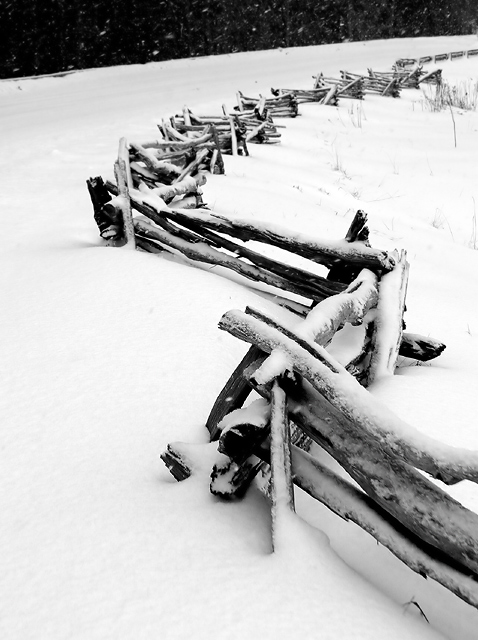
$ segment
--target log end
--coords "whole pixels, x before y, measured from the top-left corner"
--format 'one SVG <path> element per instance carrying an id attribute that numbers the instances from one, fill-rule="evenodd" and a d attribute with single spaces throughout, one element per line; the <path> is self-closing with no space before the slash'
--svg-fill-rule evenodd
<path id="1" fill-rule="evenodd" d="M 214 465 L 211 475 L 210 490 L 212 494 L 224 500 L 235 500 L 243 498 L 254 478 L 259 471 L 263 463 L 252 457 L 248 460 L 240 465 L 231 460 L 221 465 Z"/>
<path id="2" fill-rule="evenodd" d="M 186 479 L 192 475 L 192 471 L 188 463 L 179 451 L 175 449 L 173 445 L 169 444 L 167 447 L 166 451 L 161 454 L 160 458 L 173 476 L 178 482 Z"/>

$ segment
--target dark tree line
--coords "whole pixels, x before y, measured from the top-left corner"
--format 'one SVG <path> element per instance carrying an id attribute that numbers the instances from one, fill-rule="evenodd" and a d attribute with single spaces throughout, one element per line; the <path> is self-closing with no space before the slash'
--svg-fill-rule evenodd
<path id="1" fill-rule="evenodd" d="M 275 48 L 281 46 L 300 46 L 354 40 L 460 34 L 473 32 L 478 22 L 478 2 L 472 0 L 116 0 L 0 0 L 0 78 L 50 73 L 67 70 L 234 52 Z"/>

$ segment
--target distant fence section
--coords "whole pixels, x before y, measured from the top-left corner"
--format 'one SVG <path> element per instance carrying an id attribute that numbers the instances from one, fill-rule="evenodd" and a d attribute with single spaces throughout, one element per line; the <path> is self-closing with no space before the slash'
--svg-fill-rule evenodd
<path id="1" fill-rule="evenodd" d="M 478 48 L 473 49 L 457 51 L 447 53 L 443 53 L 415 58 L 401 58 L 396 61 L 396 66 L 402 68 L 417 65 L 421 65 L 441 62 L 449 60 L 452 61 L 464 58 L 465 57 L 471 57 L 478 56 Z"/>

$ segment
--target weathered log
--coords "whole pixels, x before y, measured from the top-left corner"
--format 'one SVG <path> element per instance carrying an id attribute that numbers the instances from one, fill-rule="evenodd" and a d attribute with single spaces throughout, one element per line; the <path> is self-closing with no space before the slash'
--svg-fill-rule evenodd
<path id="1" fill-rule="evenodd" d="M 239 465 L 254 453 L 254 448 L 259 445 L 268 437 L 271 412 L 269 403 L 262 399 L 253 401 L 248 407 L 231 411 L 220 421 L 217 428 L 220 435 L 218 443 L 218 451 L 226 455 Z M 246 381 L 242 373 L 253 363 L 251 362 L 241 372 L 242 379 Z M 262 355 L 259 351 L 259 359 L 253 360 L 254 364 L 261 360 Z"/>
<path id="2" fill-rule="evenodd" d="M 135 249 L 135 238 L 132 219 L 132 212 L 130 198 L 130 191 L 132 187 L 132 181 L 129 163 L 129 153 L 126 138 L 121 138 L 119 144 L 118 157 L 114 167 L 114 171 L 119 191 L 119 195 L 117 199 L 117 203 L 120 207 L 122 212 L 123 232 L 123 237 L 125 241 L 125 247 Z"/>
<path id="3" fill-rule="evenodd" d="M 167 185 L 159 187 L 153 188 L 152 192 L 158 196 L 167 204 L 175 197 L 188 195 L 197 193 L 200 186 L 204 185 L 206 182 L 206 176 L 202 173 L 196 174 L 198 175 L 185 177 L 180 181 L 176 182 L 171 185 Z"/>
<path id="4" fill-rule="evenodd" d="M 228 456 L 235 462 L 240 465 L 254 453 L 254 448 L 262 444 L 263 441 L 269 437 L 269 419 L 265 425 L 258 425 L 252 422 L 245 422 L 226 429 L 222 432 L 218 444 L 218 451 Z M 242 412 L 242 409 L 237 410 Z"/>
<path id="5" fill-rule="evenodd" d="M 163 151 L 157 152 L 158 160 L 172 162 L 179 167 L 187 165 L 195 156 L 195 152 L 198 148 L 202 149 L 206 148 L 208 149 L 212 149 L 212 145 L 206 145 L 208 144 L 197 147 L 191 147 L 180 150 Z M 135 169 L 137 170 L 139 163 L 135 162 Z M 158 177 L 156 177 L 156 181 L 159 181 Z"/>
<path id="6" fill-rule="evenodd" d="M 367 386 L 367 370 L 366 368 L 369 361 L 370 345 L 373 328 L 372 322 L 368 321 L 365 326 L 365 334 L 361 348 L 358 354 L 345 365 L 346 370 L 363 386 Z"/>
<path id="7" fill-rule="evenodd" d="M 439 356 L 445 349 L 446 345 L 436 340 L 416 334 L 414 334 L 403 332 L 399 351 L 399 355 L 421 361 L 429 361 Z"/>
<path id="8" fill-rule="evenodd" d="M 271 92 L 275 97 L 282 95 L 286 93 L 292 94 L 298 104 L 309 102 L 320 102 L 327 94 L 330 88 L 328 87 L 323 87 L 308 90 L 300 89 L 277 89 L 271 88 Z"/>
<path id="9" fill-rule="evenodd" d="M 140 185 L 143 191 L 133 190 L 130 194 L 132 207 L 136 210 L 155 222 L 161 228 L 184 241 L 193 243 L 202 242 L 202 238 L 193 232 L 179 227 L 171 222 L 160 214 L 162 206 L 171 211 L 173 210 L 165 206 L 163 201 L 144 185 Z M 108 181 L 105 183 L 108 190 L 115 195 L 118 193 L 118 188 Z M 141 235 L 137 230 L 135 229 L 136 235 Z M 157 241 L 157 238 L 149 238 L 151 239 Z M 149 200 L 145 203 L 143 199 Z"/>
<path id="10" fill-rule="evenodd" d="M 220 172 L 219 167 L 217 171 L 215 171 L 215 169 L 217 162 L 219 150 L 218 149 L 214 149 L 211 157 L 209 166 L 209 170 L 211 174 L 218 173 Z"/>
<path id="11" fill-rule="evenodd" d="M 247 128 L 245 124 L 239 119 L 237 115 L 234 115 L 233 117 L 235 125 L 237 141 L 238 145 L 238 152 L 240 155 L 249 156 L 246 137 L 247 135 Z"/>
<path id="12" fill-rule="evenodd" d="M 399 97 L 399 91 L 398 84 L 396 79 L 391 79 L 384 89 L 383 88 L 382 96 L 391 95 L 394 97 Z"/>
<path id="13" fill-rule="evenodd" d="M 187 125 L 191 125 L 192 124 L 191 121 L 190 114 L 187 106 L 184 106 L 182 111 L 185 124 Z"/>
<path id="14" fill-rule="evenodd" d="M 397 79 L 401 87 L 418 89 L 420 76 L 423 75 L 422 66 L 418 66 L 417 68 L 409 72 L 403 71 L 394 70 L 394 75 Z"/>
<path id="15" fill-rule="evenodd" d="M 261 131 L 265 129 L 267 123 L 263 122 L 257 126 L 250 130 L 246 136 L 246 141 L 250 141 L 254 138 L 256 138 Z"/>
<path id="16" fill-rule="evenodd" d="M 441 84 L 442 80 L 442 71 L 441 69 L 437 69 L 433 71 L 432 71 L 420 78 L 419 83 L 420 84 L 424 83 Z"/>
<path id="17" fill-rule="evenodd" d="M 326 243 L 308 238 L 301 234 L 294 234 L 277 227 L 271 228 L 266 225 L 242 220 L 228 221 L 239 237 L 268 243 L 298 254 L 330 267 L 338 260 L 346 260 L 367 267 L 389 271 L 394 263 L 394 259 L 387 253 L 352 243 L 346 245 L 342 242 Z"/>
<path id="18" fill-rule="evenodd" d="M 177 481 L 181 481 L 190 477 L 191 473 L 190 464 L 180 450 L 175 444 L 168 444 L 166 451 L 162 453 L 160 457 L 173 476 Z"/>
<path id="19" fill-rule="evenodd" d="M 270 464 L 269 448 L 270 428 L 270 402 L 259 398 L 246 407 L 235 410 L 228 414 L 218 425 L 220 436 L 218 443 L 218 451 L 239 464 L 251 456 L 256 455 Z M 292 423 L 290 437 L 291 443 L 308 452 L 312 441 L 301 429 Z M 281 379 L 281 385 L 287 395 L 288 386 L 297 384 L 298 375 L 287 371 Z M 242 377 L 247 383 L 250 389 L 249 378 L 250 373 L 255 371 L 263 360 L 263 354 L 242 372 Z"/>
<path id="20" fill-rule="evenodd" d="M 346 243 L 360 242 L 367 246 L 370 246 L 369 239 L 369 230 L 367 224 L 367 214 L 362 210 L 358 210 L 355 215 L 346 234 L 345 239 Z M 361 268 L 344 261 L 337 261 L 331 268 L 326 278 L 333 281 L 340 282 L 347 284 L 351 283 L 358 275 Z"/>
<path id="21" fill-rule="evenodd" d="M 322 465 L 310 455 L 293 446 L 291 446 L 293 479 L 296 485 L 321 502 L 332 511 L 345 520 L 354 522 L 372 536 L 412 570 L 424 577 L 430 577 L 472 606 L 478 609 L 478 582 L 468 571 L 432 546 L 427 544 L 392 517 L 369 497 L 350 483 Z"/>
<path id="22" fill-rule="evenodd" d="M 281 262 L 265 256 L 227 239 L 208 229 L 191 219 L 186 213 L 178 212 L 165 212 L 164 216 L 173 220 L 201 236 L 213 246 L 217 248 L 223 248 L 238 256 L 245 258 L 254 264 L 286 279 L 296 286 L 303 287 L 305 282 L 307 287 L 314 287 L 318 296 L 319 294 L 324 298 L 344 290 L 345 286 L 340 283 L 336 283 L 316 274 Z"/>
<path id="23" fill-rule="evenodd" d="M 158 160 L 151 149 L 146 149 L 138 143 L 131 143 L 130 147 L 133 157 L 144 163 L 163 183 L 166 182 L 170 184 L 181 174 L 181 169 L 172 163 Z"/>
<path id="24" fill-rule="evenodd" d="M 251 280 L 263 283 L 314 300 L 324 300 L 324 295 L 323 291 L 307 283 L 300 284 L 289 280 L 261 267 L 251 265 L 211 247 L 198 237 L 194 244 L 179 237 L 175 237 L 171 232 L 154 227 L 145 221 L 134 220 L 135 230 L 140 236 L 152 239 L 173 248 L 187 257 L 191 260 L 220 266 L 230 269 Z"/>
<path id="25" fill-rule="evenodd" d="M 107 189 L 101 176 L 98 176 L 93 178 L 89 178 L 86 182 L 89 193 L 93 206 L 95 216 L 95 220 L 97 214 L 100 214 L 105 204 L 106 204 L 112 199 Z"/>
<path id="26" fill-rule="evenodd" d="M 150 186 L 156 187 L 160 184 L 165 184 L 158 178 L 157 174 L 152 171 L 145 166 L 138 162 L 132 161 L 130 164 L 131 171 L 133 183 L 134 188 L 135 187 L 142 182 L 144 182 Z"/>
<path id="27" fill-rule="evenodd" d="M 291 445 L 292 476 L 294 484 L 319 501 L 344 520 L 354 522 L 372 536 L 412 570 L 425 578 L 430 577 L 472 606 L 478 607 L 478 577 L 470 570 L 440 550 L 424 541 L 396 519 L 366 494 L 349 482 L 324 466 L 316 459 L 296 446 Z M 256 454 L 269 463 L 269 450 L 264 446 L 256 449 Z"/>
<path id="28" fill-rule="evenodd" d="M 334 106 L 337 106 L 338 102 L 337 95 L 337 85 L 333 85 L 329 90 L 327 94 L 323 99 L 320 104 L 326 105 L 330 104 Z"/>
<path id="29" fill-rule="evenodd" d="M 230 500 L 242 498 L 253 480 L 263 466 L 263 461 L 253 456 L 241 464 L 228 460 L 222 463 L 214 465 L 211 475 L 210 490 L 212 494 L 225 500 Z"/>
<path id="30" fill-rule="evenodd" d="M 478 578 L 478 515 L 468 510 L 409 465 L 387 451 L 379 443 L 333 407 L 325 398 L 304 381 L 302 391 L 288 394 L 289 417 L 316 442 L 338 461 L 349 474 L 373 500 L 416 536 L 445 554 Z M 256 390 L 269 398 L 270 392 L 263 387 L 255 385 Z"/>
<path id="31" fill-rule="evenodd" d="M 256 474 L 266 466 L 254 455 L 254 450 L 260 447 L 269 436 L 270 431 L 269 427 L 271 411 L 269 402 L 260 399 L 253 402 L 246 408 L 234 410 L 222 419 L 217 428 L 220 435 L 218 443 L 218 451 L 227 457 L 224 462 L 215 466 L 211 476 L 211 492 L 226 499 L 243 497 Z"/>
<path id="32" fill-rule="evenodd" d="M 197 170 L 200 164 L 203 160 L 209 153 L 209 149 L 202 149 L 197 152 L 196 156 L 181 172 L 173 181 L 172 184 L 175 184 L 180 182 Z"/>
<path id="33" fill-rule="evenodd" d="M 146 252 L 150 253 L 157 254 L 165 252 L 168 253 L 168 250 L 164 247 L 160 245 L 135 234 L 136 247 Z"/>
<path id="34" fill-rule="evenodd" d="M 246 313 L 276 329 L 299 345 L 314 357 L 321 359 L 322 355 L 316 348 L 317 344 L 324 345 L 328 344 L 340 327 L 347 322 L 356 325 L 361 323 L 367 311 L 375 305 L 377 300 L 376 277 L 371 272 L 364 270 L 359 277 L 344 293 L 333 296 L 315 306 L 303 321 L 298 324 L 294 332 L 290 331 L 275 320 L 262 312 L 258 312 L 250 308 L 246 308 Z M 267 384 L 274 378 L 282 375 L 287 369 L 291 369 L 292 365 L 280 349 L 273 352 L 265 361 L 260 370 L 261 379 L 263 384 Z"/>
<path id="35" fill-rule="evenodd" d="M 214 441 L 218 439 L 221 432 L 218 425 L 227 414 L 241 407 L 251 392 L 251 388 L 244 376 L 244 371 L 254 362 L 265 359 L 266 355 L 261 350 L 254 346 L 251 346 L 224 386 L 217 398 L 212 408 L 206 423 L 206 427 L 210 433 L 210 440 Z"/>
<path id="36" fill-rule="evenodd" d="M 272 318 L 262 312 L 246 307 L 245 313 L 253 317 L 278 330 L 286 336 L 290 338 L 309 353 L 315 357 L 321 357 L 311 343 L 314 339 L 310 337 L 313 334 L 306 322 L 305 328 L 308 328 L 306 335 L 307 339 L 303 339 L 301 329 L 303 323 L 300 323 L 294 332 L 289 330 Z M 264 381 L 272 380 L 276 376 L 287 374 L 291 368 L 291 364 L 280 350 L 273 350 L 271 354 L 264 362 L 264 366 L 259 373 Z M 366 358 L 368 354 L 368 348 L 370 341 L 370 324 L 368 324 L 362 345 L 357 345 L 357 353 L 348 364 L 344 365 L 347 371 L 357 379 L 362 384 L 365 376 L 363 369 L 363 362 Z M 315 342 L 324 346 L 328 343 L 333 336 L 334 332 L 323 331 L 325 332 L 318 331 L 315 338 Z M 301 317 L 306 319 L 311 312 Z M 319 328 L 323 318 L 319 317 Z"/>
<path id="37" fill-rule="evenodd" d="M 191 109 L 188 109 L 189 119 L 193 122 L 197 124 L 201 124 L 205 125 L 206 130 L 207 128 L 207 123 L 204 122 L 203 118 L 192 112 Z"/>
<path id="38" fill-rule="evenodd" d="M 166 230 L 187 240 L 197 242 L 206 240 L 216 247 L 222 247 L 235 254 L 246 258 L 258 266 L 286 279 L 292 287 L 286 287 L 287 290 L 293 290 L 301 295 L 309 296 L 315 299 L 321 299 L 344 289 L 344 285 L 331 282 L 322 277 L 266 257 L 218 235 L 199 224 L 184 212 L 171 210 L 164 206 L 164 202 L 158 200 L 157 206 L 153 208 L 154 203 L 150 198 L 155 194 L 155 190 L 147 190 L 148 202 L 144 203 L 137 203 L 137 193 L 132 194 L 133 200 L 133 206 Z M 165 224 L 169 217 L 194 232 L 195 236 L 189 236 L 180 230 Z"/>
<path id="39" fill-rule="evenodd" d="M 295 511 L 293 484 L 291 470 L 290 435 L 289 424 L 287 412 L 287 402 L 286 395 L 278 380 L 274 380 L 271 390 L 271 413 L 270 424 L 271 436 L 270 453 L 271 475 L 272 481 L 271 485 L 272 509 L 272 540 L 273 550 L 277 550 L 283 537 L 282 529 L 285 525 L 285 520 L 288 514 Z"/>
<path id="40" fill-rule="evenodd" d="M 369 230 L 367 225 L 368 217 L 366 213 L 362 210 L 358 210 L 355 215 L 346 234 L 345 238 L 346 242 L 361 242 L 369 246 Z"/>
<path id="41" fill-rule="evenodd" d="M 362 78 L 356 78 L 349 82 L 344 84 L 340 80 L 338 86 L 338 92 L 337 92 L 340 97 L 351 97 L 361 99 L 363 99 L 363 82 Z"/>
<path id="42" fill-rule="evenodd" d="M 478 599 L 478 585 L 473 577 L 473 572 L 454 560 L 438 549 L 416 536 L 378 504 L 351 484 L 320 464 L 317 460 L 296 447 L 291 446 L 293 480 L 296 485 L 324 504 L 342 518 L 353 521 L 374 537 L 413 570 L 425 577 L 429 575 L 468 603 L 476 606 Z M 254 453 L 266 462 L 270 463 L 270 453 L 266 442 L 261 446 L 255 446 Z M 247 431 L 242 432 L 242 447 L 252 446 L 254 442 Z M 270 399 L 270 390 L 261 387 L 256 389 Z M 311 417 L 311 423 L 326 420 L 322 411 L 321 417 Z M 316 439 L 321 445 L 325 442 L 319 434 Z M 309 397 L 309 406 L 315 406 L 315 401 Z M 298 414 L 291 411 L 291 415 L 297 418 Z M 327 429 L 333 429 L 332 423 Z M 254 372 L 255 364 L 250 369 Z M 309 427 L 306 419 L 305 428 Z M 329 443 L 330 451 L 334 450 Z M 326 444 L 329 439 L 325 436 Z"/>
<path id="43" fill-rule="evenodd" d="M 265 99 L 265 108 L 273 115 L 280 117 L 296 117 L 298 114 L 298 109 L 297 102 L 293 94 L 284 94 L 274 98 Z M 262 97 L 254 98 L 245 97 L 240 91 L 239 93 L 242 110 L 253 109 L 260 104 Z"/>
<path id="44" fill-rule="evenodd" d="M 239 111 L 244 111 L 244 108 L 242 102 L 241 94 L 240 92 L 236 92 L 236 98 Z"/>
<path id="45" fill-rule="evenodd" d="M 185 140 L 152 140 L 141 143 L 131 143 L 136 144 L 145 149 L 156 149 L 161 151 L 176 150 L 176 151 L 190 149 L 202 145 L 212 140 L 212 133 L 208 132 L 197 138 Z"/>
<path id="46" fill-rule="evenodd" d="M 384 376 L 393 374 L 396 366 L 403 330 L 403 318 L 408 280 L 409 264 L 406 259 L 406 252 L 402 251 L 393 270 L 382 276 L 379 285 L 377 308 L 373 322 L 373 331 L 371 341 L 371 352 L 370 361 L 367 373 L 367 386 L 380 378 Z"/>
<path id="47" fill-rule="evenodd" d="M 99 177 L 90 178 L 86 181 L 94 212 L 94 218 L 99 230 L 101 237 L 108 241 L 122 240 L 123 232 L 122 211 L 119 207 L 109 206 L 111 202 L 111 196 L 105 185 L 100 175 Z"/>
<path id="48" fill-rule="evenodd" d="M 171 119 L 171 125 L 166 124 L 164 121 L 162 127 L 166 138 L 171 140 L 188 143 L 191 139 L 179 132 L 174 126 L 174 119 Z M 202 127 L 194 127 L 195 131 L 200 131 Z"/>
<path id="49" fill-rule="evenodd" d="M 211 134 L 213 138 L 216 147 L 217 153 L 217 158 L 216 160 L 220 175 L 225 173 L 225 168 L 220 146 L 217 129 L 215 125 L 211 123 L 210 128 Z M 211 174 L 214 170 L 214 165 L 211 172 Z"/>
<path id="50" fill-rule="evenodd" d="M 355 523 L 372 536 L 412 570 L 425 578 L 430 577 L 442 585 L 471 606 L 478 607 L 478 576 L 440 550 L 424 541 L 396 519 L 366 494 L 351 483 L 321 464 L 317 459 L 295 446 L 291 445 L 292 476 L 294 484 L 319 501 L 341 518 Z M 269 451 L 264 447 L 256 448 L 256 454 L 266 462 L 270 460 Z"/>
<path id="51" fill-rule="evenodd" d="M 359 80 L 363 83 L 363 90 L 366 92 L 378 93 L 382 95 L 391 95 L 394 97 L 399 97 L 400 93 L 400 89 L 396 80 L 387 81 L 375 76 L 371 77 L 363 76 L 345 71 L 341 71 L 342 79 L 346 81 Z"/>
<path id="52" fill-rule="evenodd" d="M 230 130 L 231 134 L 231 147 L 233 157 L 238 155 L 238 148 L 236 135 L 235 124 L 234 120 L 231 116 L 229 119 Z"/>
<path id="53" fill-rule="evenodd" d="M 395 264 L 396 258 L 395 254 L 374 249 L 365 245 L 361 242 L 356 243 L 343 241 L 323 241 L 299 234 L 278 226 L 271 227 L 267 224 L 243 219 L 229 219 L 223 216 L 196 211 L 188 211 L 186 215 L 208 228 L 240 239 L 244 241 L 252 240 L 281 248 L 324 265 L 330 268 L 339 261 L 346 261 L 351 262 L 359 266 L 381 271 L 390 271 Z"/>
<path id="54" fill-rule="evenodd" d="M 196 233 L 175 224 L 163 215 L 162 206 L 169 212 L 173 214 L 175 210 L 165 206 L 163 202 L 152 193 L 148 196 L 143 188 L 142 192 L 136 191 L 132 201 L 133 207 L 138 211 L 151 220 L 159 227 L 170 233 L 172 236 L 193 244 L 200 243 L 204 243 L 204 238 Z M 159 237 L 153 237 L 149 237 L 156 242 L 160 242 Z M 108 187 L 114 194 L 114 188 L 107 182 Z M 135 229 L 136 233 L 141 235 L 141 231 Z M 187 209 L 180 209 L 184 212 Z M 142 194 L 145 193 L 144 200 Z"/>
<path id="55" fill-rule="evenodd" d="M 354 325 L 361 324 L 366 313 L 377 304 L 377 277 L 365 268 L 359 275 L 347 288 L 344 292 L 330 297 L 315 306 L 301 323 L 296 326 L 294 334 L 294 340 L 305 340 L 309 342 L 324 345 L 328 344 L 340 327 L 347 323 Z M 278 326 L 270 318 L 267 324 Z M 284 331 L 283 326 L 279 330 Z"/>
<path id="56" fill-rule="evenodd" d="M 283 359 L 309 382 L 342 414 L 364 433 L 376 439 L 384 450 L 450 485 L 464 479 L 478 483 L 478 452 L 446 445 L 422 433 L 399 418 L 364 388 L 318 344 L 310 344 L 308 351 L 278 330 L 238 310 L 228 312 L 220 319 L 219 328 L 227 331 L 238 338 L 255 345 L 262 350 L 269 353 L 275 349 L 283 353 Z M 259 385 L 270 381 L 270 373 L 275 369 L 262 366 L 254 376 Z"/>
<path id="57" fill-rule="evenodd" d="M 255 346 L 251 346 L 244 357 L 231 375 L 226 384 L 218 396 L 206 422 L 206 426 L 210 433 L 210 437 L 211 441 L 217 440 L 220 434 L 218 427 L 219 422 L 230 412 L 241 407 L 249 395 L 251 390 L 243 376 L 243 372 L 249 367 L 251 363 L 257 360 L 264 353 Z"/>

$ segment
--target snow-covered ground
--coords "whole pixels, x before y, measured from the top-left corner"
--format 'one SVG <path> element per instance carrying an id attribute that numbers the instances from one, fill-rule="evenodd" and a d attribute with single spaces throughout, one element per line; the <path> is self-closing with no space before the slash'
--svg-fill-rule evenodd
<path id="1" fill-rule="evenodd" d="M 268 92 L 270 87 L 310 88 L 317 72 L 388 70 L 398 57 L 424 55 L 478 47 L 476 36 L 346 44 L 252 53 L 92 70 L 64 77 L 0 82 L 1 268 L 1 415 L 0 636 L 3 640 L 268 638 L 374 640 L 432 639 L 477 640 L 478 613 L 432 581 L 417 576 L 353 524 L 344 522 L 297 490 L 298 519 L 291 528 L 289 546 L 271 555 L 269 503 L 256 488 L 239 504 L 220 503 L 208 493 L 208 472 L 214 453 L 204 423 L 215 397 L 248 347 L 216 328 L 222 313 L 248 304 L 271 311 L 274 301 L 249 283 L 178 259 L 104 247 L 98 237 L 84 180 L 93 175 L 111 176 L 119 137 L 141 140 L 153 138 L 157 121 L 187 105 L 199 114 L 218 113 L 223 103 L 232 108 L 238 88 L 248 95 Z M 421 91 L 405 90 L 399 100 L 368 95 L 363 103 L 342 100 L 338 108 L 304 104 L 298 119 L 285 121 L 279 146 L 250 145 L 251 157 L 226 158 L 226 176 L 211 176 L 204 188 L 205 199 L 215 212 L 264 220 L 327 239 L 342 238 L 357 208 L 369 213 L 372 245 L 381 249 L 406 248 L 411 266 L 406 318 L 409 331 L 434 337 L 448 344 L 443 356 L 429 365 L 415 366 L 407 360 L 393 378 L 376 385 L 372 391 L 400 416 L 425 433 L 450 444 L 477 450 L 478 327 L 477 112 L 455 112 L 456 141 L 450 112 L 430 113 Z M 176 484 L 158 457 L 169 441 L 191 442 L 198 469 L 190 480 Z M 445 78 L 454 83 L 478 76 L 478 58 L 441 64 Z M 478 513 L 478 486 L 465 482 L 448 489 L 453 496 Z"/>

